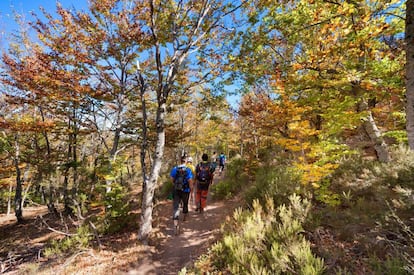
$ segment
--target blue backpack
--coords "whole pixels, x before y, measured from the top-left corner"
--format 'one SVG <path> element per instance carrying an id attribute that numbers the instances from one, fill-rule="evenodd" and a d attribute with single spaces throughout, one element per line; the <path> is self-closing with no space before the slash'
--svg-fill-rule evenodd
<path id="1" fill-rule="evenodd" d="M 180 166 L 182 167 L 177 167 L 177 171 L 175 176 L 174 185 L 175 190 L 180 191 L 184 191 L 187 187 L 188 189 L 187 172 L 187 167 Z"/>
<path id="2" fill-rule="evenodd" d="M 224 155 L 220 155 L 219 157 L 219 161 L 220 165 L 224 165 L 225 160 L 225 156 Z"/>

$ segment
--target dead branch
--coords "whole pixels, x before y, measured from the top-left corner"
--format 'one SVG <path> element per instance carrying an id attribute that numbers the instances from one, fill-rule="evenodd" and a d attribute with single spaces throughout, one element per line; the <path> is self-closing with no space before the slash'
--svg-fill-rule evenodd
<path id="1" fill-rule="evenodd" d="M 39 217 L 41 221 L 47 228 L 49 230 L 56 233 L 67 236 L 76 236 L 77 234 L 68 233 L 58 230 L 55 229 L 48 225 L 46 221 L 45 221 L 41 215 L 37 216 Z"/>

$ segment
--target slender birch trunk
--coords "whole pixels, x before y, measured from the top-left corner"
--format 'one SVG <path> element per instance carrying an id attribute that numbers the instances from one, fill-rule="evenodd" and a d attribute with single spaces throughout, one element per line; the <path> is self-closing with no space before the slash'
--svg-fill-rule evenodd
<path id="1" fill-rule="evenodd" d="M 363 124 L 364 129 L 368 135 L 371 141 L 374 145 L 374 148 L 376 152 L 379 161 L 384 162 L 389 162 L 390 158 L 388 150 L 388 146 L 384 140 L 381 132 L 378 128 L 372 115 L 372 111 L 369 111 L 366 119 Z"/>
<path id="2" fill-rule="evenodd" d="M 7 215 L 10 215 L 12 206 L 12 197 L 13 185 L 10 181 L 9 190 L 8 198 L 7 209 Z"/>
<path id="3" fill-rule="evenodd" d="M 380 130 L 377 126 L 371 111 L 368 107 L 367 103 L 362 99 L 358 104 L 357 108 L 359 112 L 367 112 L 367 115 L 362 125 L 370 140 L 373 145 L 377 155 L 378 160 L 382 162 L 390 162 L 390 157 L 389 153 L 388 146 L 385 141 Z"/>

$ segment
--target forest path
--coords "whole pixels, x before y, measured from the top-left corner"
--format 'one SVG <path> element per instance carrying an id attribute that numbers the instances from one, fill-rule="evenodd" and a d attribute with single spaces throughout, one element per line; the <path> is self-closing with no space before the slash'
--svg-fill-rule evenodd
<path id="1" fill-rule="evenodd" d="M 163 201 L 156 207 L 157 237 L 157 244 L 138 264 L 135 268 L 126 274 L 155 274 L 160 275 L 177 274 L 183 267 L 191 267 L 196 259 L 202 254 L 206 252 L 208 247 L 213 244 L 220 234 L 220 228 L 222 223 L 226 221 L 226 216 L 231 215 L 233 211 L 239 204 L 236 199 L 220 201 L 213 201 L 209 195 L 206 208 L 203 214 L 195 212 L 195 204 L 190 202 L 189 205 L 189 213 L 186 221 L 180 221 L 181 229 L 181 233 L 177 236 L 174 235 L 172 216 L 172 201 Z M 217 173 L 214 180 L 215 183 L 221 180 L 223 175 Z"/>

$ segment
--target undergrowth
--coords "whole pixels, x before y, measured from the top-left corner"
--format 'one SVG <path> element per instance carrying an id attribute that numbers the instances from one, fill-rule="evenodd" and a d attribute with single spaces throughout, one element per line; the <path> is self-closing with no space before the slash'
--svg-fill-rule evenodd
<path id="1" fill-rule="evenodd" d="M 223 228 L 224 238 L 212 247 L 208 253 L 200 258 L 196 264 L 194 272 L 198 274 L 207 272 L 211 274 L 284 274 L 289 273 L 312 274 L 322 274 L 324 267 L 323 260 L 313 255 L 308 241 L 304 238 L 302 225 L 306 218 L 310 209 L 310 202 L 306 199 L 301 199 L 298 195 L 289 196 L 290 203 L 276 208 L 272 199 L 268 197 L 263 207 L 257 199 L 253 202 L 251 210 L 236 210 L 232 218 L 228 220 Z"/>
<path id="2" fill-rule="evenodd" d="M 237 210 L 231 219 L 227 220 L 223 230 L 224 237 L 196 262 L 195 269 L 191 271 L 196 273 L 205 272 L 212 274 L 319 274 L 353 274 L 357 273 L 376 274 L 414 274 L 414 241 L 412 213 L 414 206 L 414 155 L 408 148 L 400 147 L 392 150 L 392 161 L 388 163 L 369 161 L 355 155 L 342 160 L 337 169 L 318 183 L 319 189 L 313 189 L 313 204 L 311 211 L 307 210 L 310 204 L 306 199 L 300 201 L 298 195 L 302 195 L 310 191 L 300 184 L 300 174 L 286 166 L 266 164 L 246 167 L 246 163 L 239 162 L 229 169 L 222 186 L 218 185 L 214 189 L 223 199 L 237 192 L 242 192 L 246 201 L 247 210 Z M 303 209 L 298 212 L 292 209 Z M 241 175 L 244 181 L 240 180 Z"/>
<path id="3" fill-rule="evenodd" d="M 360 271 L 361 265 L 366 268 L 365 272 L 376 274 L 407 274 L 414 271 L 412 259 L 414 255 L 413 237 L 412 233 L 413 221 L 411 220 L 414 202 L 413 192 L 414 182 L 414 154 L 404 147 L 397 147 L 392 152 L 392 161 L 385 163 L 364 160 L 355 156 L 351 158 L 343 160 L 339 167 L 331 176 L 324 179 L 320 184 L 321 188 L 315 191 L 316 206 L 313 211 L 312 219 L 307 225 L 307 229 L 314 232 L 331 232 L 330 237 L 333 239 L 333 245 L 329 246 L 324 245 L 324 240 L 316 237 L 315 252 L 327 259 L 336 259 L 335 268 L 329 271 L 347 270 L 352 273 Z M 352 247 L 352 251 L 347 251 L 345 247 Z M 341 247 L 336 244 L 343 243 Z"/>
<path id="4" fill-rule="evenodd" d="M 61 256 L 77 252 L 88 247 L 93 237 L 88 226 L 84 225 L 77 228 L 76 233 L 68 235 L 61 239 L 52 240 L 51 242 L 45 250 L 43 254 L 47 257 L 52 257 Z"/>
<path id="5" fill-rule="evenodd" d="M 248 187 L 249 178 L 247 172 L 245 168 L 246 160 L 239 158 L 240 159 L 235 159 L 230 162 L 226 165 L 225 177 L 218 182 L 219 183 L 214 184 L 209 188 L 215 199 L 228 199 L 235 195 L 240 193 L 240 192 Z"/>

